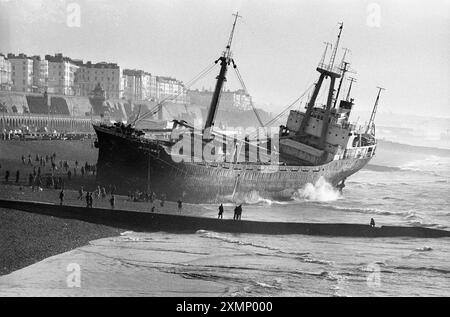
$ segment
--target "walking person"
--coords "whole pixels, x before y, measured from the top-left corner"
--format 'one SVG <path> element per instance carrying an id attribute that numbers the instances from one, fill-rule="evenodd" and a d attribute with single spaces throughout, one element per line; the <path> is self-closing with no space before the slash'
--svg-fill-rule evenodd
<path id="1" fill-rule="evenodd" d="M 223 219 L 223 214 L 224 210 L 223 205 L 222 203 L 219 207 L 218 219 Z"/>
<path id="2" fill-rule="evenodd" d="M 238 220 L 241 220 L 242 210 L 242 204 L 238 206 L 238 211 L 237 216 Z"/>

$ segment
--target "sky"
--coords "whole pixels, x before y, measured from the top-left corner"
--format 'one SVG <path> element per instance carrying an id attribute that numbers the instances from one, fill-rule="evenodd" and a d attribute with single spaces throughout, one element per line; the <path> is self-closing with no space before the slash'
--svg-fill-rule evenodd
<path id="1" fill-rule="evenodd" d="M 248 90 L 257 104 L 276 114 L 299 96 L 319 78 L 315 68 L 323 53 L 325 41 L 335 43 L 339 22 L 344 22 L 344 27 L 337 59 L 340 61 L 343 46 L 352 50 L 347 59 L 351 63 L 352 75 L 358 80 L 351 92 L 359 111 L 371 111 L 379 85 L 386 88 L 381 97 L 379 111 L 387 113 L 407 113 L 426 116 L 450 117 L 450 0 L 386 0 L 374 1 L 352 0 L 147 0 L 0 0 L 0 53 L 52 54 L 58 52 L 75 59 L 115 62 L 124 68 L 142 69 L 156 75 L 172 76 L 187 82 L 220 56 L 227 42 L 233 20 L 232 13 L 238 11 L 242 17 L 238 22 L 232 47 L 233 55 Z M 194 88 L 214 88 L 215 72 L 195 84 Z M 231 69 L 228 75 L 227 89 L 241 88 L 234 73 Z M 324 100 L 326 94 L 321 94 L 318 101 Z"/>

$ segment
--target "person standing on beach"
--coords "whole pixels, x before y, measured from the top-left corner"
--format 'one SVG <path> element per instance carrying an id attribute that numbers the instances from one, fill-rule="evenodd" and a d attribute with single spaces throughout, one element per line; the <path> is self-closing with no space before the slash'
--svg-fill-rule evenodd
<path id="1" fill-rule="evenodd" d="M 242 204 L 238 206 L 238 212 L 237 216 L 238 220 L 241 220 L 242 210 Z"/>
<path id="2" fill-rule="evenodd" d="M 83 191 L 83 186 L 81 186 L 79 190 L 79 195 L 77 199 L 80 200 L 84 199 L 83 198 L 84 190 Z"/>
<path id="3" fill-rule="evenodd" d="M 61 191 L 59 195 L 60 201 L 60 205 L 63 205 L 64 197 L 64 190 L 61 190 Z"/>
<path id="4" fill-rule="evenodd" d="M 370 227 L 375 228 L 375 222 L 373 218 L 371 218 L 370 225 Z"/>
<path id="5" fill-rule="evenodd" d="M 239 207 L 237 205 L 234 209 L 234 213 L 233 220 L 237 220 L 238 218 L 238 211 Z"/>
<path id="6" fill-rule="evenodd" d="M 177 202 L 178 210 L 179 213 L 183 212 L 182 211 L 182 202 L 180 198 Z"/>
<path id="7" fill-rule="evenodd" d="M 90 198 L 89 192 L 86 192 L 85 201 L 86 199 L 86 208 L 89 208 L 90 206 L 90 200 L 89 196 Z"/>
<path id="8" fill-rule="evenodd" d="M 222 203 L 219 207 L 218 219 L 223 219 L 223 214 L 224 210 L 223 205 Z"/>
<path id="9" fill-rule="evenodd" d="M 8 182 L 9 180 L 10 173 L 9 170 L 6 170 L 5 175 L 5 182 Z"/>
<path id="10" fill-rule="evenodd" d="M 111 209 L 114 209 L 115 205 L 115 198 L 114 194 L 112 194 L 110 200 Z"/>
<path id="11" fill-rule="evenodd" d="M 20 178 L 20 172 L 18 169 L 16 172 L 16 178 L 15 182 L 18 183 Z"/>
<path id="12" fill-rule="evenodd" d="M 93 208 L 93 192 L 92 192 L 90 193 L 89 194 L 89 208 Z"/>
<path id="13" fill-rule="evenodd" d="M 106 194 L 107 196 L 105 187 L 102 187 L 102 192 L 101 196 L 102 194 L 102 199 L 106 198 Z"/>

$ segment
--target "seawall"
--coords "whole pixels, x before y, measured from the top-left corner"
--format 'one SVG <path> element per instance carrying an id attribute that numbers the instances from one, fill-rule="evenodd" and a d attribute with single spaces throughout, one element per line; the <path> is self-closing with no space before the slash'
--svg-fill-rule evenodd
<path id="1" fill-rule="evenodd" d="M 124 210 L 115 210 L 95 208 L 88 209 L 83 207 L 69 206 L 62 206 L 54 204 L 35 202 L 0 200 L 0 207 L 20 210 L 28 212 L 64 218 L 75 219 L 135 231 L 161 231 L 185 233 L 194 233 L 198 230 L 207 230 L 219 232 L 266 234 L 298 234 L 324 236 L 357 237 L 406 237 L 433 238 L 450 237 L 450 231 L 418 227 L 383 226 L 378 228 L 372 228 L 367 225 L 342 223 L 308 223 L 274 222 L 222 220 L 211 218 L 141 212 Z"/>

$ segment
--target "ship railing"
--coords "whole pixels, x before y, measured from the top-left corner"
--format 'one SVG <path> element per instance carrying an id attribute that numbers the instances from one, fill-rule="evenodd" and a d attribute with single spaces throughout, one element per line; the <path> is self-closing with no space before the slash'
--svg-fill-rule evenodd
<path id="1" fill-rule="evenodd" d="M 373 156 L 375 152 L 375 145 L 370 145 L 366 146 L 363 146 L 351 149 L 346 149 L 343 156 L 342 157 L 343 159 L 356 158 L 369 158 Z"/>
<path id="2" fill-rule="evenodd" d="M 328 64 L 324 63 L 319 63 L 317 67 L 319 69 L 325 70 L 325 71 L 340 75 L 342 72 L 342 71 L 338 66 L 334 65 L 332 66 Z"/>

